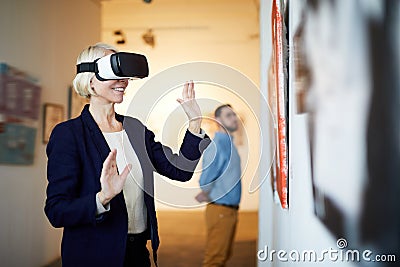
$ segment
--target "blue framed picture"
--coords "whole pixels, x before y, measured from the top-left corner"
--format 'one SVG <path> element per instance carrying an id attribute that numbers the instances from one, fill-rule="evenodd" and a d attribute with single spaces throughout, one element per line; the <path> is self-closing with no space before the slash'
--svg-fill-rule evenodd
<path id="1" fill-rule="evenodd" d="M 2 125 L 0 133 L 0 163 L 5 164 L 28 165 L 33 164 L 34 159 L 35 143 L 37 129 L 20 124 L 12 123 L 7 123 Z"/>

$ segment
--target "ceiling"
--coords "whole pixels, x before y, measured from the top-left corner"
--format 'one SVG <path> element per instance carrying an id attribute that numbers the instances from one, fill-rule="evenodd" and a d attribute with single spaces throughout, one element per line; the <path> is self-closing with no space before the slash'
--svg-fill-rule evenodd
<path id="1" fill-rule="evenodd" d="M 154 34 L 167 31 L 171 33 L 184 32 L 192 37 L 190 38 L 196 38 L 196 32 L 201 33 L 202 38 L 209 38 L 215 41 L 223 41 L 227 42 L 238 41 L 243 41 L 258 38 L 259 27 L 258 12 L 258 0 L 217 0 L 153 0 L 150 4 L 146 3 L 142 0 L 104 0 L 102 3 L 103 12 L 102 25 L 102 33 L 111 34 L 116 30 L 121 30 L 126 33 L 133 32 L 145 32 L 152 28 Z"/>

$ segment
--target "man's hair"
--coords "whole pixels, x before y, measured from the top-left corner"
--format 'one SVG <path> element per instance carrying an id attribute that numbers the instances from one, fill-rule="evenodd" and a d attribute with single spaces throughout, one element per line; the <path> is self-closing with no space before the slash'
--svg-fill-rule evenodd
<path id="1" fill-rule="evenodd" d="M 214 113 L 215 118 L 220 117 L 221 113 L 223 108 L 231 108 L 233 107 L 229 104 L 224 104 L 216 108 L 216 109 Z"/>

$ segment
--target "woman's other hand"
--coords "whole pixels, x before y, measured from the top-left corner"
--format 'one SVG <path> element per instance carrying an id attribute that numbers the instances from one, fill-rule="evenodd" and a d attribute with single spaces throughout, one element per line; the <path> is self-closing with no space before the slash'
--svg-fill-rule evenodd
<path id="1" fill-rule="evenodd" d="M 116 160 L 116 156 L 117 152 L 114 148 L 109 154 L 105 161 L 104 161 L 100 179 L 101 186 L 101 190 L 99 193 L 99 197 L 101 204 L 106 205 L 113 198 L 122 191 L 124 185 L 128 175 L 131 168 L 131 164 L 128 164 L 120 175 L 118 174 Z"/>
<path id="2" fill-rule="evenodd" d="M 200 132 L 202 117 L 200 108 L 195 98 L 195 93 L 193 80 L 185 83 L 182 93 L 182 98 L 183 99 L 179 98 L 177 100 L 181 105 L 189 119 L 189 130 L 193 133 L 200 133 Z"/>

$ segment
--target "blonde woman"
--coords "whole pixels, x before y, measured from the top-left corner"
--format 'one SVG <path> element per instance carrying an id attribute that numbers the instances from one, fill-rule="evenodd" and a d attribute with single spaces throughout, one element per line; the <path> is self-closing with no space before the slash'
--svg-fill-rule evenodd
<path id="1" fill-rule="evenodd" d="M 186 181 L 191 178 L 202 152 L 209 143 L 209 138 L 201 131 L 201 111 L 196 101 L 193 82 L 187 82 L 184 86 L 181 99 L 177 100 L 183 108 L 189 120 L 189 125 L 178 154 L 174 154 L 169 148 L 154 140 L 154 134 L 136 119 L 117 114 L 114 109 L 114 104 L 122 102 L 129 80 L 125 78 L 101 81 L 92 72 L 77 73 L 73 82 L 75 90 L 82 96 L 89 98 L 89 104 L 84 107 L 80 116 L 57 125 L 52 132 L 47 148 L 48 163 L 47 170 L 48 185 L 45 212 L 51 224 L 55 227 L 64 227 L 61 252 L 63 267 L 92 266 L 150 266 L 149 252 L 146 247 L 147 240 L 151 240 L 154 260 L 157 265 L 156 253 L 159 245 L 157 221 L 153 196 L 153 170 L 173 180 Z M 117 52 L 115 48 L 102 44 L 97 44 L 82 51 L 77 60 L 77 64 L 84 62 L 92 62 L 99 58 Z"/>

